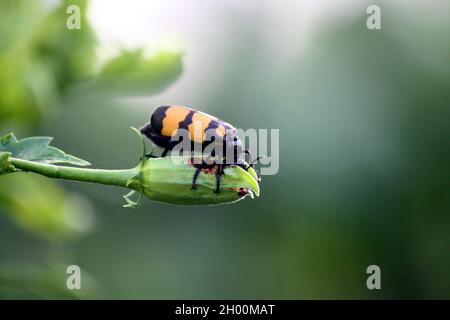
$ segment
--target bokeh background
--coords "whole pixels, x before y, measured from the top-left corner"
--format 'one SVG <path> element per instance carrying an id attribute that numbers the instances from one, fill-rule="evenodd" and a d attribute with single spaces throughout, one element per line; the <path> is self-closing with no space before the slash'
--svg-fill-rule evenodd
<path id="1" fill-rule="evenodd" d="M 56 137 L 53 144 L 102 168 L 129 168 L 139 160 L 139 144 L 129 126 L 141 127 L 158 104 L 176 104 L 193 106 L 243 128 L 280 128 L 280 170 L 276 176 L 263 176 L 261 198 L 228 205 L 209 207 L 181 207 L 146 201 L 136 210 L 122 208 L 124 190 L 113 187 L 51 180 L 28 173 L 0 176 L 0 298 L 224 299 L 228 298 L 311 299 L 450 298 L 450 173 L 449 169 L 450 71 L 450 5 L 448 1 L 316 1 L 218 0 L 87 1 L 1 0 L 0 5 L 0 135 L 13 131 L 17 136 L 46 135 Z M 67 266 L 75 263 L 82 268 L 82 290 L 67 291 L 65 284 Z M 366 7 L 372 3 L 381 6 L 382 30 L 371 31 L 366 28 Z M 81 30 L 66 29 L 67 5 L 78 4 L 83 12 Z M 381 266 L 382 290 L 366 289 L 366 267 L 372 264 Z"/>

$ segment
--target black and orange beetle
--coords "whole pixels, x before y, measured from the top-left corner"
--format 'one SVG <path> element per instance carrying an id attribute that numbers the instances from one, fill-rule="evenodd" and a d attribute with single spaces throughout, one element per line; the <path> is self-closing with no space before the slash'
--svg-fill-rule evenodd
<path id="1" fill-rule="evenodd" d="M 169 150 L 172 150 L 179 142 L 172 139 L 178 129 L 183 129 L 188 131 L 191 144 L 194 151 L 194 144 L 199 144 L 203 150 L 212 143 L 220 146 L 223 150 L 224 160 L 219 164 L 210 164 L 203 162 L 193 165 L 196 169 L 192 181 L 192 188 L 196 190 L 196 181 L 198 176 L 202 170 L 215 174 L 216 178 L 216 188 L 215 192 L 220 192 L 220 181 L 226 166 L 239 166 L 246 170 L 258 160 L 257 159 L 249 165 L 244 162 L 245 154 L 249 154 L 248 150 L 243 150 L 241 141 L 237 135 L 237 129 L 230 124 L 208 114 L 187 107 L 174 105 L 172 106 L 159 106 L 153 113 L 150 118 L 150 122 L 141 128 L 140 132 L 158 146 L 165 148 L 161 156 L 162 157 L 166 156 Z M 194 134 L 194 123 L 201 125 L 202 135 Z M 212 132 L 209 130 L 214 130 L 216 139 L 210 139 L 205 132 Z M 228 152 L 232 156 L 231 160 L 226 156 Z M 147 155 L 153 158 L 154 155 Z"/>

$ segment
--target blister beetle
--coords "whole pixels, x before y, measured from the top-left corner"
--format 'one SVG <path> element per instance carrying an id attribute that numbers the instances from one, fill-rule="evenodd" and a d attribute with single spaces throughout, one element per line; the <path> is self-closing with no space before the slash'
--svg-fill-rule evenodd
<path id="1" fill-rule="evenodd" d="M 171 150 L 180 142 L 173 139 L 179 129 L 186 130 L 193 151 L 200 145 L 202 151 L 213 142 L 215 148 L 222 148 L 223 161 L 220 163 L 207 163 L 202 160 L 201 163 L 191 163 L 196 169 L 192 181 L 192 188 L 196 190 L 196 184 L 197 178 L 202 170 L 215 174 L 216 180 L 216 187 L 215 192 L 220 192 L 220 181 L 226 166 L 239 166 L 246 170 L 254 164 L 259 158 L 249 164 L 245 164 L 245 154 L 251 155 L 248 151 L 242 148 L 242 143 L 237 134 L 237 129 L 229 123 L 208 114 L 187 107 L 174 105 L 172 106 L 159 106 L 153 113 L 150 118 L 150 122 L 141 128 L 140 132 L 158 146 L 162 147 L 164 150 L 160 157 L 166 156 L 169 150 Z M 212 152 L 211 157 L 217 156 Z"/>

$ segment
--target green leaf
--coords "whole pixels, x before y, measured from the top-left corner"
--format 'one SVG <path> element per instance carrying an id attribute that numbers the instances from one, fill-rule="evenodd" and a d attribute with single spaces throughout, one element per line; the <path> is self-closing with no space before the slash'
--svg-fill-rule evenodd
<path id="1" fill-rule="evenodd" d="M 49 145 L 53 138 L 49 137 L 31 137 L 18 140 L 17 139 L 12 132 L 0 138 L 0 152 L 9 152 L 11 157 L 32 161 L 51 164 L 67 164 L 79 166 L 89 166 L 90 163 L 74 156 L 67 154 L 61 150 Z"/>
<path id="2" fill-rule="evenodd" d="M 182 54 L 165 51 L 160 51 L 148 58 L 144 54 L 141 48 L 136 50 L 124 50 L 117 56 L 108 61 L 101 70 L 98 76 L 99 84 L 109 91 L 122 94 L 141 94 L 145 95 L 158 93 L 163 90 L 177 79 L 182 72 Z"/>

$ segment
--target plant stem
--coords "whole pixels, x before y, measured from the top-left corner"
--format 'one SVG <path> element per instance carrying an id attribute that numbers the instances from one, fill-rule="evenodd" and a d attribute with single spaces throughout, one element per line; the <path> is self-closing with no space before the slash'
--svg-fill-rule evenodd
<path id="1" fill-rule="evenodd" d="M 32 172 L 52 178 L 71 180 L 111 185 L 132 188 L 130 185 L 126 186 L 129 180 L 139 174 L 140 170 L 139 166 L 130 169 L 120 170 L 114 170 L 96 169 L 61 166 L 30 161 L 14 158 L 10 158 L 11 163 L 15 168 L 23 170 L 23 171 Z"/>

